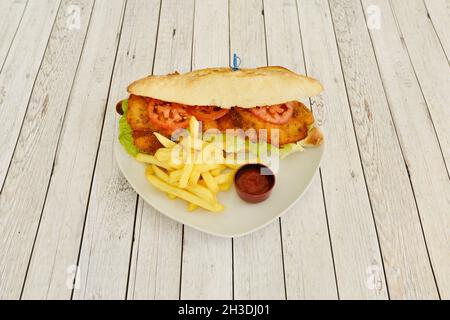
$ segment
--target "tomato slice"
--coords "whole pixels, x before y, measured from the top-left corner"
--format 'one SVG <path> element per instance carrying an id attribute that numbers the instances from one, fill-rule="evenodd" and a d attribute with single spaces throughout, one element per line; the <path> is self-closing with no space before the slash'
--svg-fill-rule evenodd
<path id="1" fill-rule="evenodd" d="M 288 102 L 289 103 L 275 105 L 264 107 L 256 107 L 249 110 L 260 119 L 267 122 L 280 125 L 288 122 L 291 117 L 293 113 L 293 104 Z"/>
<path id="2" fill-rule="evenodd" d="M 162 130 L 166 134 L 172 134 L 176 130 L 182 128 L 187 128 L 189 124 L 189 114 L 186 107 L 180 104 L 164 102 L 155 100 L 151 100 L 148 105 L 148 115 L 150 122 L 153 127 L 158 130 Z"/>
<path id="3" fill-rule="evenodd" d="M 194 106 L 196 107 L 191 107 L 190 106 L 189 111 L 197 120 L 204 121 L 213 121 L 218 119 L 222 117 L 228 113 L 231 110 L 222 108 L 215 106 Z"/>

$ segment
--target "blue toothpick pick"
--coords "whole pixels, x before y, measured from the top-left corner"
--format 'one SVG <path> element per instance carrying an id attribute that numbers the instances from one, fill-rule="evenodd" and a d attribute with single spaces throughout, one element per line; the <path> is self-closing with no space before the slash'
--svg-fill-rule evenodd
<path id="1" fill-rule="evenodd" d="M 235 71 L 239 70 L 239 67 L 241 63 L 241 61 L 240 56 L 239 58 L 235 52 L 233 55 L 233 60 L 231 68 L 234 72 Z"/>

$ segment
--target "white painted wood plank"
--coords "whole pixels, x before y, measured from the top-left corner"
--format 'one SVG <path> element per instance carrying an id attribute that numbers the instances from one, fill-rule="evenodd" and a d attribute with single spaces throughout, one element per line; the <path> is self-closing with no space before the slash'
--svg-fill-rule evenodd
<path id="1" fill-rule="evenodd" d="M 40 218 L 43 204 L 45 200 L 48 182 L 51 175 L 53 162 L 64 115 L 85 36 L 89 19 L 91 8 L 89 1 L 79 0 L 75 1 L 64 1 L 58 13 L 57 19 L 32 93 L 29 106 L 11 165 L 0 199 L 0 273 L 1 277 L 0 286 L 0 297 L 5 298 L 18 298 L 20 295 Z M 66 27 L 66 8 L 75 2 L 81 9 L 81 18 L 80 29 L 74 32 Z"/>
<path id="2" fill-rule="evenodd" d="M 182 225 L 166 217 L 154 209 L 140 198 L 139 203 L 136 221 L 135 236 L 128 289 L 128 299 L 179 299 L 179 294 L 181 259 L 182 235 Z"/>
<path id="3" fill-rule="evenodd" d="M 104 114 L 105 107 L 117 45 L 117 35 L 121 19 L 121 3 L 116 2 L 98 1 L 94 7 L 87 36 L 67 110 L 46 200 L 23 294 L 24 299 L 70 299 L 73 290 L 66 283 L 73 275 L 77 262 L 89 191 Z M 87 23 L 90 15 L 83 14 L 82 22 Z"/>
<path id="4" fill-rule="evenodd" d="M 285 289 L 282 250 L 280 231 L 280 222 L 277 220 L 262 230 L 234 240 L 234 298 L 239 299 L 285 299 Z M 230 39 L 231 53 L 236 52 L 242 59 L 242 68 L 248 68 L 267 65 L 263 9 L 262 1 L 258 0 L 250 1 L 230 1 Z"/>
<path id="5" fill-rule="evenodd" d="M 0 77 L 0 121 L 2 124 L 0 127 L 0 144 L 2 148 L 0 155 L 0 187 L 3 186 L 16 143 L 27 107 L 34 82 L 46 48 L 48 40 L 56 15 L 60 1 L 58 0 L 47 0 L 45 1 L 31 1 L 27 7 L 16 35 L 16 39 L 11 46 L 8 56 L 5 61 Z"/>
<path id="6" fill-rule="evenodd" d="M 232 268 L 232 240 L 214 237 L 185 226 L 184 231 L 181 294 L 181 299 L 231 299 L 233 295 Z M 228 4 L 226 0 L 196 0 L 195 5 L 195 18 L 193 46 L 193 59 L 192 64 L 194 70 L 207 67 L 224 66 L 229 66 L 229 39 L 228 16 Z"/>
<path id="7" fill-rule="evenodd" d="M 450 110 L 449 106 L 450 98 L 450 80 L 449 63 L 431 23 L 426 14 L 426 10 L 422 1 L 413 0 L 409 1 L 398 0 L 391 3 L 392 8 L 411 59 L 416 74 L 422 89 L 442 149 L 448 172 L 450 169 L 450 127 L 447 119 L 450 119 Z M 448 27 L 446 31 L 448 35 Z"/>
<path id="8" fill-rule="evenodd" d="M 428 110 L 409 59 L 407 50 L 402 43 L 389 3 L 381 0 L 371 1 L 363 0 L 365 10 L 371 5 L 376 5 L 380 8 L 383 19 L 382 30 L 370 30 L 370 31 L 381 74 L 407 165 L 414 190 L 431 259 L 440 293 L 442 298 L 450 298 L 450 214 L 450 184 L 445 165 Z"/>
<path id="9" fill-rule="evenodd" d="M 167 0 L 162 2 L 161 7 L 160 25 L 158 31 L 158 38 L 157 47 L 154 65 L 154 74 L 165 74 L 177 71 L 181 73 L 190 71 L 191 65 L 191 57 L 193 32 L 194 4 L 194 0 Z"/>
<path id="10" fill-rule="evenodd" d="M 182 225 L 162 215 L 141 199 L 138 208 L 138 217 L 135 230 L 135 244 L 133 250 L 132 264 L 128 295 L 130 299 L 179 299 L 182 241 Z M 167 74 L 175 71 L 184 72 L 189 71 L 191 66 L 191 58 L 194 8 L 194 1 L 184 1 L 171 0 L 162 2 L 159 22 L 158 35 L 153 74 Z"/>
<path id="11" fill-rule="evenodd" d="M 206 234 L 185 226 L 184 230 L 183 253 L 182 268 L 181 299 L 193 299 L 197 300 L 218 299 L 232 299 L 233 295 L 232 266 L 232 240 L 217 237 Z"/>
<path id="12" fill-rule="evenodd" d="M 281 219 L 282 235 L 287 299 L 337 299 L 337 291 L 325 209 L 320 176 L 317 174 L 307 192 L 299 203 L 285 215 Z M 305 70 L 296 4 L 295 0 L 265 0 L 264 5 L 268 59 L 269 65 L 279 65 L 284 66 L 302 74 L 306 74 Z M 316 122 L 322 121 L 316 115 Z M 320 110 L 314 110 L 320 115 Z"/>
<path id="13" fill-rule="evenodd" d="M 321 95 L 312 99 L 314 113 L 321 123 L 325 134 L 326 151 L 321 165 L 322 181 L 333 251 L 339 295 L 341 299 L 387 299 L 387 292 L 377 237 L 367 192 L 346 92 L 329 8 L 327 1 L 316 1 L 302 0 L 297 3 L 307 72 L 321 81 L 325 89 Z"/>
<path id="14" fill-rule="evenodd" d="M 0 15 L 2 18 L 0 21 L 0 72 L 7 55 L 23 15 L 26 6 L 27 0 L 4 0 L 0 2 Z"/>
<path id="15" fill-rule="evenodd" d="M 437 293 L 412 189 L 384 90 L 367 28 L 361 3 L 354 1 L 331 1 L 331 8 L 351 110 L 362 159 L 365 176 L 378 233 L 390 295 L 391 299 L 420 298 L 437 298 Z"/>
<path id="16" fill-rule="evenodd" d="M 108 100 L 100 146 L 90 197 L 79 263 L 81 278 L 80 289 L 74 291 L 73 299 L 126 299 L 126 291 L 137 199 L 136 194 L 121 173 L 115 161 L 114 149 L 116 144 L 117 136 L 118 117 L 115 112 L 116 103 L 127 96 L 126 89 L 127 85 L 136 79 L 151 73 L 157 29 L 159 1 L 129 0 L 127 2 L 122 31 Z M 122 3 L 115 2 L 116 11 L 121 10 Z M 137 15 L 137 10 L 143 11 Z M 117 19 L 117 12 L 113 15 Z M 148 22 L 144 21 L 145 15 Z"/>
<path id="17" fill-rule="evenodd" d="M 449 30 L 450 22 L 450 0 L 424 0 L 425 5 L 432 23 L 447 56 L 447 60 L 450 56 L 450 34 Z"/>

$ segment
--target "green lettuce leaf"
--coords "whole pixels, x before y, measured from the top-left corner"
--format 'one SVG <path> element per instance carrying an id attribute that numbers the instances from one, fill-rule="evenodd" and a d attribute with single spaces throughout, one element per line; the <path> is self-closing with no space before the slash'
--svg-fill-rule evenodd
<path id="1" fill-rule="evenodd" d="M 279 154 L 281 159 L 283 159 L 287 157 L 289 155 L 296 152 L 302 152 L 304 149 L 301 143 L 301 141 L 300 141 L 296 143 L 292 143 L 284 145 L 280 150 Z"/>
<path id="2" fill-rule="evenodd" d="M 123 114 L 119 120 L 119 137 L 118 137 L 120 142 L 127 152 L 134 157 L 141 151 L 134 145 L 132 133 L 132 129 L 127 121 L 128 100 L 123 100 L 122 102 L 122 106 Z"/>

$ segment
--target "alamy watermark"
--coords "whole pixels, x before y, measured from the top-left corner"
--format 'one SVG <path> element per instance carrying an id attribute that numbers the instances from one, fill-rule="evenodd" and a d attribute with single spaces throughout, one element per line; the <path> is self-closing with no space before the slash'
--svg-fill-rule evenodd
<path id="1" fill-rule="evenodd" d="M 381 10 L 379 6 L 375 5 L 371 5 L 366 8 L 367 26 L 369 30 L 380 30 L 381 28 Z"/>
<path id="2" fill-rule="evenodd" d="M 80 6 L 76 5 L 69 5 L 66 10 L 66 27 L 70 30 L 80 30 L 81 28 L 81 10 Z"/>
<path id="3" fill-rule="evenodd" d="M 68 275 L 66 279 L 66 287 L 70 290 L 76 290 L 80 289 L 80 280 L 81 275 L 80 271 L 80 267 L 76 265 L 70 265 L 66 270 L 66 274 Z"/>
<path id="4" fill-rule="evenodd" d="M 382 282 L 382 276 L 383 278 L 382 272 L 379 266 L 375 265 L 370 265 L 366 270 L 366 285 L 369 290 L 381 291 L 383 283 Z"/>
<path id="5" fill-rule="evenodd" d="M 249 129 L 245 131 L 241 129 L 226 129 L 225 134 L 216 129 L 209 129 L 204 132 L 199 127 L 199 131 L 193 137 L 189 131 L 185 129 L 176 130 L 171 137 L 171 141 L 181 141 L 176 146 L 171 149 L 170 158 L 175 165 L 182 164 L 238 164 L 255 163 L 259 162 L 269 166 L 272 172 L 266 174 L 278 173 L 280 155 L 279 142 L 280 133 L 278 129 Z"/>

